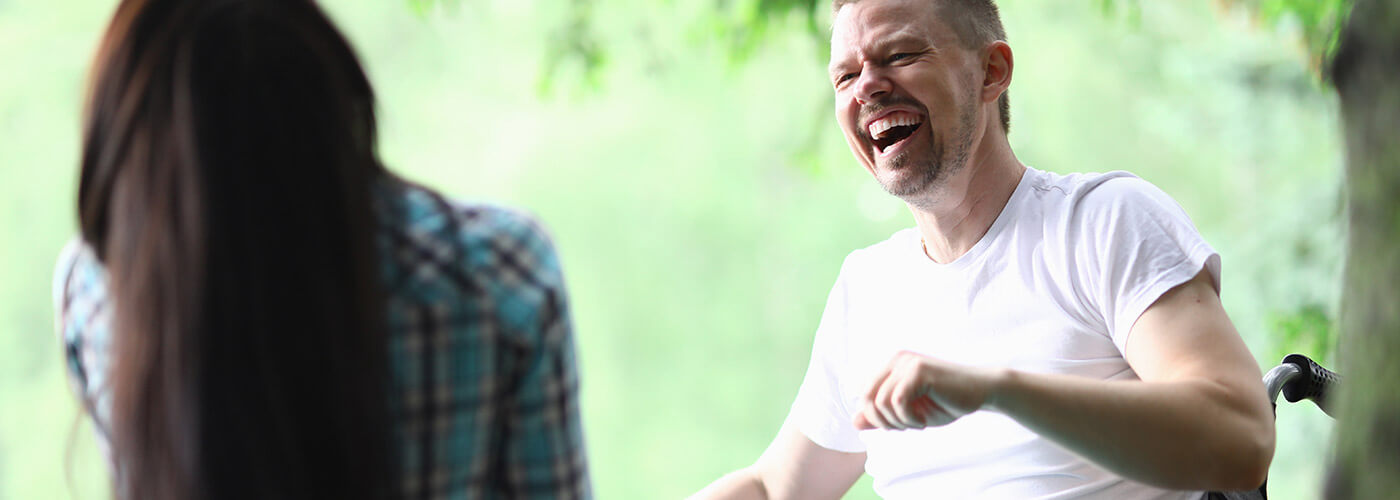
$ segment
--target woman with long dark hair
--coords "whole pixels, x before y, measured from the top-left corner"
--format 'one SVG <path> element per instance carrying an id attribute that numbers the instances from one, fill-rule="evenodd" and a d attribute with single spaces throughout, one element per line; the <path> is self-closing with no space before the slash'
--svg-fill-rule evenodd
<path id="1" fill-rule="evenodd" d="M 350 46 L 310 0 L 122 0 L 98 52 L 91 80 L 78 199 L 81 234 L 62 254 L 55 277 L 55 299 L 71 377 L 108 450 L 118 499 L 381 498 L 569 498 L 590 496 L 579 421 L 571 323 L 558 262 L 549 241 L 531 218 L 500 207 L 455 203 L 392 176 L 377 159 L 373 91 Z"/>

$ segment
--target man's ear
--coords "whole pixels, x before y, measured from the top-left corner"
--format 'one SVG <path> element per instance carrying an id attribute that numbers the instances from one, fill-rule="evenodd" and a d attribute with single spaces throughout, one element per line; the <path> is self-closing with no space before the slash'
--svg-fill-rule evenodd
<path id="1" fill-rule="evenodd" d="M 988 45 L 984 52 L 983 62 L 985 78 L 984 78 L 981 98 L 983 102 L 992 102 L 1001 96 L 1010 87 L 1014 65 L 1012 50 L 1007 42 L 998 40 Z"/>

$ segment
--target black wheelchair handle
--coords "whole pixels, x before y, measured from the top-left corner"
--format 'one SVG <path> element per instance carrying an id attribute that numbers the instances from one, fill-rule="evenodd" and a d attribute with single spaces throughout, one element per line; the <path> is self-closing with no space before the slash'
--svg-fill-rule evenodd
<path id="1" fill-rule="evenodd" d="M 1282 363 L 1295 365 L 1301 373 L 1284 385 L 1282 389 L 1282 394 L 1289 403 L 1295 403 L 1303 399 L 1311 400 L 1325 413 L 1335 418 L 1331 402 L 1330 395 L 1341 382 L 1341 376 L 1325 368 L 1306 356 L 1299 354 L 1290 354 L 1283 359 Z"/>

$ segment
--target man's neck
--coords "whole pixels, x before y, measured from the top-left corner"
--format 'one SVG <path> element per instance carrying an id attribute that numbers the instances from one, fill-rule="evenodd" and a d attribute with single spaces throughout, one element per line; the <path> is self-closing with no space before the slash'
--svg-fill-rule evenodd
<path id="1" fill-rule="evenodd" d="M 965 166 L 949 178 L 933 201 L 926 206 L 910 207 L 923 240 L 924 251 L 929 258 L 938 263 L 950 263 L 968 252 L 987 232 L 1007 204 L 1026 169 L 1015 157 L 1003 135 L 997 129 L 997 134 L 985 134 Z"/>

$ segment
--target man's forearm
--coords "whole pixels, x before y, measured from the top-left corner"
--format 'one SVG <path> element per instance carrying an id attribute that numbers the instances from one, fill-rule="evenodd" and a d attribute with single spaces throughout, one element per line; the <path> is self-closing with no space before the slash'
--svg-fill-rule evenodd
<path id="1" fill-rule="evenodd" d="M 689 500 L 718 500 L 722 499 L 743 500 L 768 500 L 769 496 L 764 485 L 751 466 L 729 473 L 712 483 L 704 489 L 691 496 Z"/>
<path id="2" fill-rule="evenodd" d="M 821 447 L 809 439 L 794 427 L 785 424 L 769 447 L 753 465 L 725 475 L 690 498 L 697 499 L 762 499 L 838 500 L 863 473 L 865 454 L 842 452 Z"/>
<path id="3" fill-rule="evenodd" d="M 1263 398 L 1249 393 L 1250 387 L 1230 387 L 1223 383 L 1197 379 L 1165 382 L 1105 381 L 1070 376 L 1026 373 L 1009 370 L 1001 375 L 988 394 L 988 409 L 1004 413 L 1030 429 L 1123 476 L 1152 485 L 1175 489 L 1247 490 L 1259 486 L 1265 479 L 1274 444 L 1273 418 Z"/>

